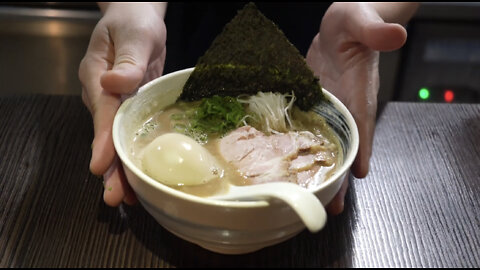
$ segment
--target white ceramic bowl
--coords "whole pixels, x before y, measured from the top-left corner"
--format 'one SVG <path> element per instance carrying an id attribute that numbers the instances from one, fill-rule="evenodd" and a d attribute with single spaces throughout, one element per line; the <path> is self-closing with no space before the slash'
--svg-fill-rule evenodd
<path id="1" fill-rule="evenodd" d="M 134 164 L 129 153 L 135 132 L 140 128 L 150 115 L 175 102 L 181 91 L 193 68 L 189 68 L 162 76 L 144 85 L 137 94 L 125 100 L 119 109 L 114 120 L 113 129 L 113 140 L 117 153 L 121 160 L 129 183 L 135 192 L 141 204 L 163 227 L 181 238 L 199 245 L 204 248 L 215 252 L 227 254 L 239 254 L 251 252 L 283 241 L 294 236 L 306 228 L 300 218 L 285 202 L 276 199 L 253 201 L 222 201 L 191 195 L 177 190 L 156 181 L 144 173 Z M 330 102 L 324 102 L 311 109 L 325 117 L 336 133 L 342 145 L 344 159 L 343 163 L 330 178 L 312 192 L 317 196 L 323 205 L 327 205 L 333 198 L 339 189 L 356 155 L 358 148 L 358 132 L 353 118 L 344 105 L 328 91 L 324 90 L 325 95 Z"/>

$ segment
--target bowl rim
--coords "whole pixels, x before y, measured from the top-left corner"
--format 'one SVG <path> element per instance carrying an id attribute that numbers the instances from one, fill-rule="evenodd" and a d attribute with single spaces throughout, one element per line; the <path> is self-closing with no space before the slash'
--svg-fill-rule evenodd
<path id="1" fill-rule="evenodd" d="M 138 89 L 137 93 L 132 95 L 122 102 L 114 118 L 112 130 L 112 137 L 115 150 L 124 166 L 126 166 L 143 182 L 152 187 L 175 197 L 183 199 L 188 201 L 205 205 L 242 208 L 257 207 L 264 207 L 270 205 L 266 200 L 253 201 L 226 201 L 197 196 L 176 189 L 167 185 L 163 184 L 149 176 L 134 164 L 126 152 L 121 146 L 119 134 L 122 118 L 129 104 L 145 92 L 161 82 L 186 73 L 191 73 L 195 67 L 175 71 L 161 76 L 148 82 Z M 347 108 L 340 100 L 327 90 L 322 87 L 322 91 L 327 98 L 344 117 L 351 131 L 351 146 L 350 151 L 348 151 L 340 168 L 336 170 L 334 174 L 316 188 L 308 190 L 314 194 L 331 185 L 346 173 L 348 172 L 357 154 L 359 146 L 359 135 L 357 126 L 353 117 Z"/>

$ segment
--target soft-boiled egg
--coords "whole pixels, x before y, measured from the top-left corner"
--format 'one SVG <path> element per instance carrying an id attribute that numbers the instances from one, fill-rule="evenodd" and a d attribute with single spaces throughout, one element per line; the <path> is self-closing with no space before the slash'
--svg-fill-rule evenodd
<path id="1" fill-rule="evenodd" d="M 158 137 L 148 144 L 144 150 L 142 160 L 143 169 L 149 176 L 162 183 L 169 185 L 181 186 L 184 185 L 197 185 L 206 183 L 223 175 L 223 170 L 213 156 L 202 146 L 193 139 L 185 135 L 177 133 L 167 133 Z"/>

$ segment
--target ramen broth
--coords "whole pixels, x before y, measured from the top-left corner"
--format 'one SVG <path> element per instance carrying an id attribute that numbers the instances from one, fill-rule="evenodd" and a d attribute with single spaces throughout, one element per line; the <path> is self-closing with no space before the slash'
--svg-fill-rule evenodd
<path id="1" fill-rule="evenodd" d="M 223 193 L 227 191 L 230 185 L 247 185 L 256 184 L 248 177 L 241 174 L 238 169 L 226 160 L 219 151 L 219 145 L 222 137 L 210 135 L 207 141 L 202 144 L 217 160 L 224 170 L 223 177 L 217 178 L 204 184 L 191 186 L 184 185 L 170 186 L 184 192 L 204 197 Z M 143 170 L 142 163 L 143 150 L 156 138 L 161 135 L 166 133 L 175 132 L 174 124 L 171 120 L 172 115 L 182 113 L 187 107 L 185 102 L 181 101 L 167 107 L 163 110 L 153 114 L 149 119 L 145 121 L 140 129 L 135 134 L 130 154 L 134 163 Z M 334 145 L 329 154 L 334 156 L 335 162 L 328 166 L 321 166 L 315 175 L 317 183 L 322 183 L 329 177 L 342 162 L 342 153 L 339 142 L 331 129 L 322 117 L 312 112 L 304 112 L 295 108 L 292 114 L 297 127 L 309 131 L 315 135 L 330 142 Z"/>

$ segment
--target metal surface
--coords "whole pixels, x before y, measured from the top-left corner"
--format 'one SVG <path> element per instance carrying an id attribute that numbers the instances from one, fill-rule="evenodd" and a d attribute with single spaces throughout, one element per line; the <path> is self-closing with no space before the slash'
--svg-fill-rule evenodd
<path id="1" fill-rule="evenodd" d="M 468 2 L 433 2 L 431 3 L 422 3 L 417 13 L 409 24 L 409 37 L 406 44 L 402 50 L 402 56 L 395 91 L 395 100 L 404 101 L 439 102 L 480 103 L 480 31 L 480 3 Z M 429 93 L 427 97 L 421 97 L 420 93 L 421 89 L 428 89 Z M 448 99 L 447 93 L 452 93 Z"/>
<path id="2" fill-rule="evenodd" d="M 101 15 L 98 10 L 64 10 L 60 9 L 0 6 L 0 95 L 37 93 L 52 94 L 81 94 L 81 85 L 78 79 L 78 66 L 87 48 L 91 33 Z"/>

